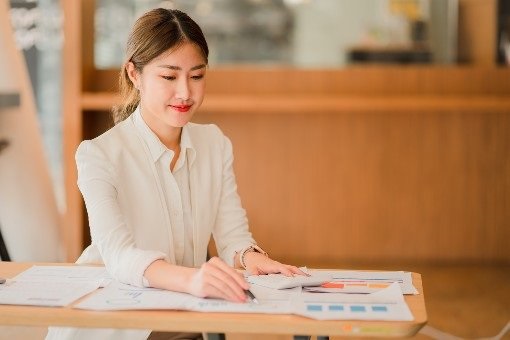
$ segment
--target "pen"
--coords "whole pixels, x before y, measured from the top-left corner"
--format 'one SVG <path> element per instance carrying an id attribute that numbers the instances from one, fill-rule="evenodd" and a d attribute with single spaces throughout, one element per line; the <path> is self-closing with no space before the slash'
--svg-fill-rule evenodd
<path id="1" fill-rule="evenodd" d="M 245 292 L 248 297 L 249 297 L 252 302 L 257 304 L 259 303 L 257 299 L 254 295 L 250 290 L 246 290 Z"/>

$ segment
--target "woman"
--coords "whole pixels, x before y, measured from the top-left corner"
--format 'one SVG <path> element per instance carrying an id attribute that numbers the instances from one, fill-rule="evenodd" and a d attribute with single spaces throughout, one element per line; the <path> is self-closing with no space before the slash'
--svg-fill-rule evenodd
<path id="1" fill-rule="evenodd" d="M 196 296 L 218 298 L 241 303 L 247 300 L 245 292 L 249 287 L 243 276 L 235 270 L 244 268 L 253 274 L 282 273 L 286 275 L 303 274 L 298 268 L 271 260 L 263 250 L 257 246 L 249 231 L 245 212 L 239 198 L 232 166 L 233 160 L 231 143 L 215 125 L 200 125 L 189 122 L 203 101 L 208 60 L 208 46 L 200 27 L 186 14 L 177 10 L 155 9 L 145 14 L 136 21 L 127 43 L 127 57 L 120 74 L 120 88 L 124 103 L 114 108 L 115 127 L 93 140 L 82 142 L 77 151 L 78 184 L 85 201 L 89 218 L 92 243 L 79 258 L 78 263 L 102 262 L 114 278 L 126 283 L 188 293 Z M 212 234 L 220 255 L 206 262 L 207 247 Z M 146 333 L 134 338 L 147 337 Z"/>

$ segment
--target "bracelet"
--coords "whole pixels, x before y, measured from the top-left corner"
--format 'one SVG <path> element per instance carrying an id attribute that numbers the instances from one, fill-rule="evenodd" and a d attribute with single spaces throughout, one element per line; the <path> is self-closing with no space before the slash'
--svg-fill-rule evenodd
<path id="1" fill-rule="evenodd" d="M 267 257 L 268 257 L 268 254 L 266 252 L 256 245 L 252 245 L 240 251 L 239 256 L 239 261 L 241 265 L 244 269 L 248 269 L 246 267 L 245 259 L 245 255 L 250 252 L 257 252 L 262 254 Z"/>

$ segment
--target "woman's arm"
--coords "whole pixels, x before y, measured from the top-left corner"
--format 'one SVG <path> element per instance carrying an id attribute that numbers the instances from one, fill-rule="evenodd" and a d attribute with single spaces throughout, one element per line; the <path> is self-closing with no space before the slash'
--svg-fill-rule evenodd
<path id="1" fill-rule="evenodd" d="M 170 264 L 162 260 L 158 260 L 152 263 L 146 270 L 144 275 L 151 287 L 188 293 L 200 297 L 204 297 L 221 298 L 227 300 L 238 302 L 246 302 L 246 296 L 245 292 L 249 287 L 243 276 L 219 258 L 213 257 L 199 268 L 189 268 Z"/>
<path id="2" fill-rule="evenodd" d="M 76 160 L 78 171 L 78 184 L 86 205 L 89 221 L 92 243 L 97 248 L 108 271 L 112 277 L 122 282 L 137 286 L 143 286 L 143 273 L 150 264 L 156 260 L 165 258 L 166 254 L 158 251 L 144 250 L 137 247 L 132 233 L 126 224 L 124 215 L 118 201 L 117 182 L 118 175 L 112 164 L 101 148 L 93 141 L 83 141 L 76 152 Z"/>

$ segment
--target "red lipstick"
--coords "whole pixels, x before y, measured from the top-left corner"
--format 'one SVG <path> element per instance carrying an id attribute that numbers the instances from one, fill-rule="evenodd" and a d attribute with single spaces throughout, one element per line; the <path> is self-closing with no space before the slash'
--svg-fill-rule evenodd
<path id="1" fill-rule="evenodd" d="M 185 112 L 189 111 L 189 110 L 191 107 L 191 105 L 171 105 L 171 107 L 175 110 L 179 112 Z"/>

